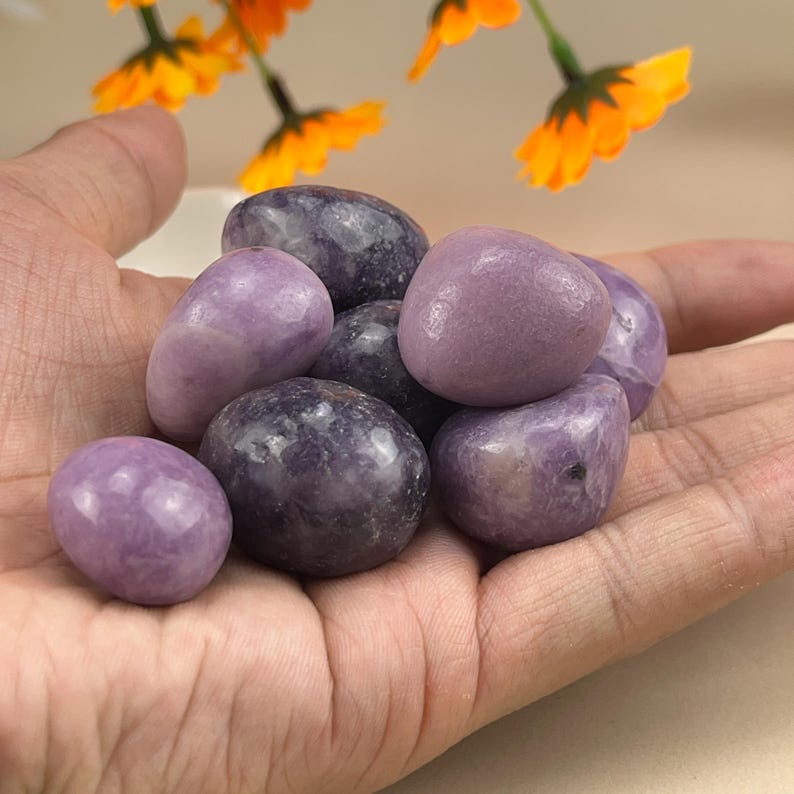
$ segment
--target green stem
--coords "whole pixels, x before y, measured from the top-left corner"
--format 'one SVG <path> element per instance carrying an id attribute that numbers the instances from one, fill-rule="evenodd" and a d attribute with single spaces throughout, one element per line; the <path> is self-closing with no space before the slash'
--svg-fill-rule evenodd
<path id="1" fill-rule="evenodd" d="M 529 5 L 543 31 L 548 39 L 549 51 L 567 83 L 573 83 L 585 77 L 585 72 L 581 67 L 569 43 L 554 27 L 539 0 L 528 0 Z"/>
<path id="2" fill-rule="evenodd" d="M 146 31 L 150 39 L 151 44 L 156 45 L 164 45 L 170 43 L 161 28 L 159 14 L 155 6 L 143 7 L 138 8 L 139 13 Z"/>
<path id="3" fill-rule="evenodd" d="M 227 0 L 220 0 L 226 11 L 229 19 L 243 40 L 250 56 L 256 67 L 263 85 L 280 112 L 285 122 L 289 123 L 300 117 L 295 109 L 294 105 L 288 94 L 282 81 L 270 68 L 259 51 L 256 41 L 241 19 L 233 5 Z"/>

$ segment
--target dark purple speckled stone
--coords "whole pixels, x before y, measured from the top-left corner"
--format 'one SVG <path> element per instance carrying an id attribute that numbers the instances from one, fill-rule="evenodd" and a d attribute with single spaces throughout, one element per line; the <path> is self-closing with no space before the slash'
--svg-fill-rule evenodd
<path id="1" fill-rule="evenodd" d="M 160 441 L 143 437 L 114 437 L 92 442 L 71 453 L 52 477 L 48 494 L 48 508 L 54 533 L 67 556 L 86 576 L 121 599 L 144 605 L 166 605 L 192 598 L 209 584 L 225 559 L 232 537 L 232 520 L 228 503 L 219 482 L 197 460 L 181 450 Z"/>
<path id="2" fill-rule="evenodd" d="M 606 286 L 612 305 L 612 317 L 605 340 L 598 354 L 587 371 L 611 376 L 618 380 L 626 391 L 632 421 L 644 412 L 663 379 L 667 357 L 667 333 L 660 310 L 648 293 L 631 278 L 617 269 L 603 262 L 584 256 L 576 255 L 578 259 L 590 268 Z"/>
<path id="3" fill-rule="evenodd" d="M 449 418 L 436 436 L 431 452 L 434 485 L 442 507 L 462 531 L 487 543 L 513 552 L 554 543 L 574 537 L 596 526 L 605 513 L 623 475 L 629 445 L 629 413 L 624 391 L 613 378 L 585 373 L 575 384 L 547 399 L 514 409 L 466 409 Z"/>
<path id="4" fill-rule="evenodd" d="M 364 304 L 337 315 L 331 337 L 309 373 L 312 377 L 343 382 L 380 399 L 392 406 L 415 430 L 427 447 L 440 426 L 449 415 L 461 407 L 426 390 L 411 377 L 401 360 L 397 340 L 398 325 L 401 302 L 397 300 L 383 300 Z"/>
<path id="5" fill-rule="evenodd" d="M 416 530 L 426 504 L 430 475 L 428 458 L 419 439 L 407 423 L 385 403 L 342 383 L 306 378 L 297 378 L 243 395 L 214 417 L 202 442 L 198 458 L 216 475 L 226 491 L 234 516 L 234 540 L 252 558 L 289 572 L 317 576 L 336 576 L 367 569 L 391 559 L 404 548 Z"/>
<path id="6" fill-rule="evenodd" d="M 331 187 L 306 185 L 273 189 L 247 198 L 233 208 L 226 221 L 222 237 L 223 252 L 249 246 L 271 246 L 292 254 L 316 272 L 328 289 L 337 313 L 369 301 L 388 298 L 402 298 L 413 274 L 429 246 L 427 237 L 417 223 L 402 211 L 381 199 L 364 193 Z"/>

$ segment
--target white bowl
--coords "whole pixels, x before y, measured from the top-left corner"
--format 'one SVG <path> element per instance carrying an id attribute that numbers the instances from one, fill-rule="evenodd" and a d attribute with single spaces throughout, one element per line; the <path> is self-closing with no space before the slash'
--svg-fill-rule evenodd
<path id="1" fill-rule="evenodd" d="M 229 187 L 205 187 L 186 190 L 176 210 L 161 229 L 118 261 L 122 267 L 133 268 L 161 276 L 178 276 L 195 277 L 221 255 L 221 235 L 225 219 L 233 206 L 246 195 L 240 191 Z"/>

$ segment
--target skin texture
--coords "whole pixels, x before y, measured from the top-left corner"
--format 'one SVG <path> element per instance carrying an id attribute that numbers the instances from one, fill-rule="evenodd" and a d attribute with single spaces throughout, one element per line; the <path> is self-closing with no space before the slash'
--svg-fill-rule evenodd
<path id="1" fill-rule="evenodd" d="M 151 107 L 99 119 L 63 130 L 45 146 L 0 167 L 0 297 L 6 329 L 0 338 L 0 604 L 0 792 L 255 792 L 371 792 L 407 774 L 477 728 L 625 655 L 634 654 L 794 566 L 794 346 L 789 341 L 705 351 L 794 319 L 794 245 L 743 241 L 694 243 L 608 258 L 648 289 L 663 311 L 672 352 L 664 382 L 632 438 L 626 475 L 602 526 L 565 543 L 515 555 L 498 563 L 433 514 L 397 559 L 370 572 L 334 581 L 297 580 L 233 556 L 199 598 L 168 609 L 143 609 L 107 599 L 62 557 L 47 523 L 45 501 L 49 475 L 70 450 L 96 437 L 150 432 L 143 393 L 146 359 L 160 325 L 187 283 L 118 270 L 113 258 L 158 226 L 175 202 L 184 181 L 183 144 L 173 119 Z"/>

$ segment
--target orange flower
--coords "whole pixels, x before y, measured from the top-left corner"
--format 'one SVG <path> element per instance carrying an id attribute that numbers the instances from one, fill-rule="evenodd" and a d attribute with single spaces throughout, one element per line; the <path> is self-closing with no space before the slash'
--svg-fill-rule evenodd
<path id="1" fill-rule="evenodd" d="M 442 44 L 450 46 L 462 43 L 473 36 L 478 26 L 493 28 L 505 27 L 515 22 L 521 15 L 521 6 L 518 0 L 440 0 L 431 16 L 429 29 L 422 48 L 408 75 L 410 81 L 419 81 L 436 57 Z"/>
<path id="2" fill-rule="evenodd" d="M 240 21 L 250 33 L 259 53 L 266 52 L 270 36 L 280 36 L 285 32 L 287 25 L 287 11 L 297 12 L 306 10 L 313 0 L 231 0 L 230 4 Z M 227 13 L 224 21 L 212 37 L 231 45 L 238 52 L 244 52 L 247 48 L 236 26 Z"/>
<path id="3" fill-rule="evenodd" d="M 121 9 L 124 5 L 128 3 L 135 8 L 147 7 L 155 4 L 158 0 L 107 0 L 107 4 L 110 10 L 115 13 Z"/>
<path id="4" fill-rule="evenodd" d="M 691 55 L 690 48 L 681 48 L 629 66 L 601 69 L 572 82 L 555 101 L 545 122 L 536 128 L 515 152 L 516 157 L 526 165 L 518 175 L 535 187 L 546 186 L 554 192 L 583 180 L 595 155 L 604 160 L 611 160 L 618 156 L 627 143 L 630 133 L 648 128 L 659 120 L 668 106 L 682 99 L 690 91 L 687 76 Z"/>
<path id="5" fill-rule="evenodd" d="M 362 135 L 378 133 L 386 122 L 381 115 L 385 104 L 381 102 L 367 101 L 343 111 L 337 111 L 325 109 L 303 114 L 284 122 L 277 132 L 269 138 L 262 150 L 249 164 L 240 176 L 240 183 L 245 190 L 255 193 L 273 188 L 292 184 L 298 170 L 310 175 L 317 175 L 326 167 L 329 149 L 352 150 Z"/>
<path id="6" fill-rule="evenodd" d="M 175 38 L 152 43 L 128 60 L 122 67 L 103 78 L 94 87 L 92 92 L 96 100 L 95 111 L 108 112 L 141 104 L 151 99 L 168 110 L 175 111 L 182 107 L 190 94 L 209 95 L 218 88 L 220 74 L 241 69 L 241 63 L 221 45 L 205 38 L 201 21 L 196 17 L 191 17 L 177 29 Z"/>

